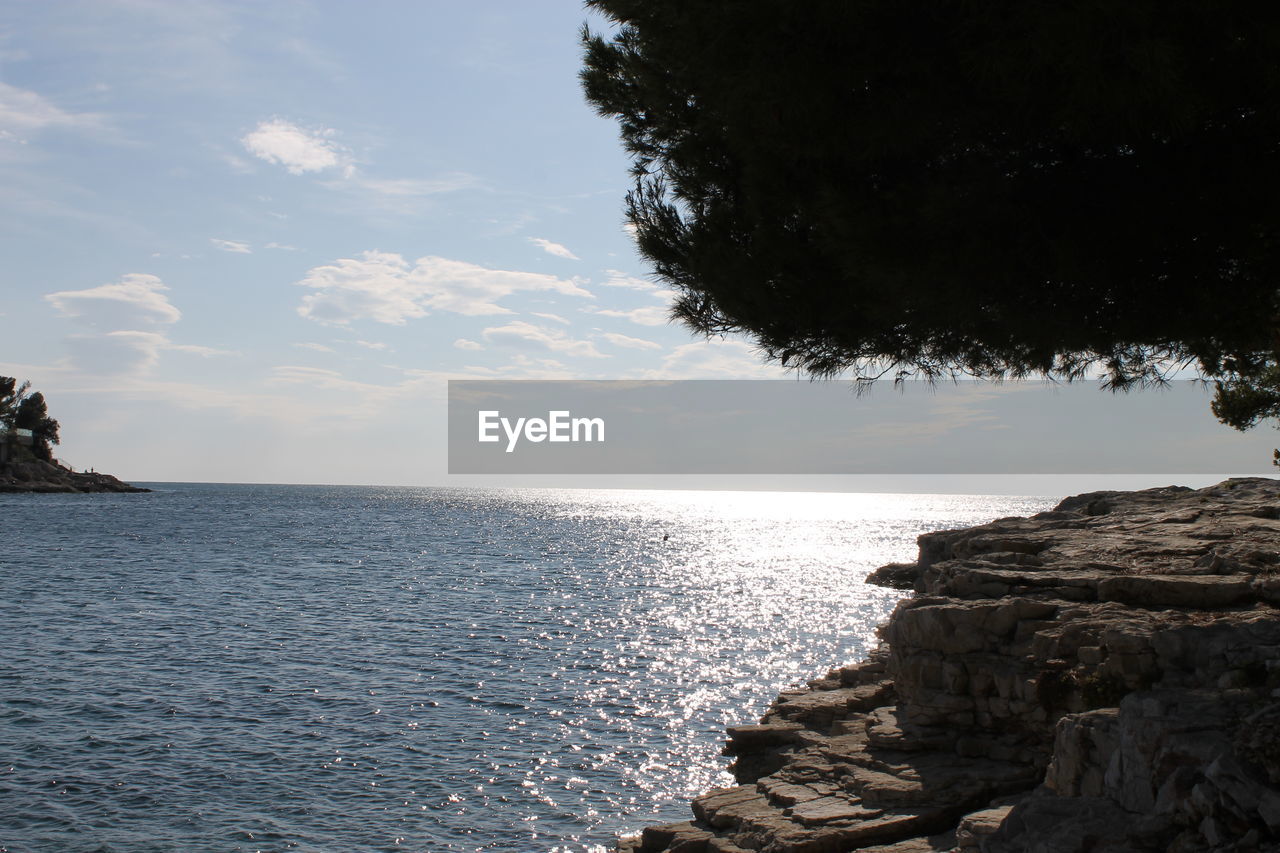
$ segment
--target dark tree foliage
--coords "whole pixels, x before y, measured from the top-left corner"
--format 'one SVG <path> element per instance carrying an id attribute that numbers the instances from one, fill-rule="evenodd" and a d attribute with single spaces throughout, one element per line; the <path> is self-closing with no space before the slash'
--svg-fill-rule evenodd
<path id="1" fill-rule="evenodd" d="M 7 430 L 24 429 L 31 430 L 33 441 L 30 452 L 38 459 L 53 462 L 51 445 L 59 444 L 59 422 L 48 415 L 46 402 L 41 392 L 26 394 L 30 386 L 28 382 L 18 384 L 16 378 L 0 376 L 0 422 Z"/>
<path id="2" fill-rule="evenodd" d="M 811 373 L 1010 377 L 1045 374 L 1073 379 L 1099 367 L 1117 388 L 1159 379 L 1173 366 L 1191 366 L 1220 383 L 1215 412 L 1239 428 L 1280 413 L 1280 276 L 1280 5 L 1142 0 L 1108 3 L 823 0 L 588 0 L 619 27 L 610 37 L 584 32 L 586 96 L 602 115 L 616 117 L 635 166 L 627 213 L 656 274 L 679 290 L 675 315 L 704 334 L 748 333 L 770 357 Z"/>
<path id="3" fill-rule="evenodd" d="M 13 418 L 21 401 L 25 396 L 30 386 L 30 382 L 24 382 L 19 385 L 16 378 L 0 376 L 0 425 L 11 429 Z"/>

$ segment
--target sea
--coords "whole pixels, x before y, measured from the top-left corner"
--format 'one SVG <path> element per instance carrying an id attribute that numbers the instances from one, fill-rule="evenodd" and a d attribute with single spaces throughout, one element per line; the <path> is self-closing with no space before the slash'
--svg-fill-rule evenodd
<path id="1" fill-rule="evenodd" d="M 615 837 L 653 823 L 689 819 L 689 798 L 730 780 L 722 752 L 725 726 L 756 721 L 780 691 L 862 658 L 901 593 L 864 584 L 865 574 L 886 562 L 914 560 L 918 534 L 1045 510 L 1054 498 L 824 493 L 407 488 L 149 483 L 152 493 L 115 495 L 0 495 L 0 851 L 493 851 L 583 853 L 611 850 Z"/>

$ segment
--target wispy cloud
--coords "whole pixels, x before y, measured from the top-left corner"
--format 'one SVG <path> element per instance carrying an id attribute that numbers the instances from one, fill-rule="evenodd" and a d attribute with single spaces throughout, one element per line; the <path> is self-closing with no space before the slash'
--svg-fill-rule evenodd
<path id="1" fill-rule="evenodd" d="M 344 171 L 343 177 L 319 182 L 322 186 L 344 196 L 348 201 L 343 203 L 347 209 L 373 215 L 409 215 L 419 212 L 437 196 L 479 186 L 480 182 L 474 176 L 460 172 L 447 173 L 431 179 L 390 179 L 370 177 L 354 166 Z"/>
<path id="2" fill-rule="evenodd" d="M 502 326 L 483 329 L 482 335 L 485 340 L 502 345 L 531 349 L 541 349 L 573 356 L 595 358 L 603 358 L 608 357 L 599 351 L 591 341 L 573 339 L 561 330 L 544 327 L 517 320 Z"/>
<path id="3" fill-rule="evenodd" d="M 788 373 L 775 364 L 771 365 L 764 362 L 759 351 L 751 345 L 740 341 L 714 339 L 694 342 L 677 347 L 664 357 L 660 368 L 638 372 L 641 378 L 669 379 L 704 378 L 783 378 Z"/>
<path id="4" fill-rule="evenodd" d="M 231 355 L 229 351 L 196 345 L 176 343 L 155 327 L 175 324 L 183 317 L 179 309 L 170 303 L 166 294 L 168 287 L 157 276 L 146 274 L 128 274 L 116 282 L 82 290 L 50 293 L 44 297 L 61 315 L 75 320 L 98 331 L 93 334 L 72 335 L 65 340 L 71 356 L 71 366 L 82 372 L 97 375 L 142 373 L 154 367 L 163 352 L 177 352 L 205 357 Z"/>
<path id="5" fill-rule="evenodd" d="M 478 181 L 474 176 L 461 172 L 448 173 L 432 179 L 383 179 L 368 177 L 356 171 L 342 182 L 333 181 L 325 182 L 325 186 L 337 189 L 345 189 L 391 199 L 413 199 L 456 191 L 477 185 Z"/>
<path id="6" fill-rule="evenodd" d="M 648 326 L 661 326 L 669 323 L 669 311 L 668 307 L 651 306 L 628 310 L 606 309 L 584 309 L 591 313 L 601 316 L 624 319 L 639 325 Z"/>
<path id="7" fill-rule="evenodd" d="M 553 313 L 539 312 L 531 312 L 531 315 L 539 318 L 566 325 L 570 325 L 570 321 L 562 316 Z"/>
<path id="8" fill-rule="evenodd" d="M 275 242 L 268 242 L 264 247 L 265 249 L 289 251 L 298 251 L 298 248 L 294 246 Z"/>
<path id="9" fill-rule="evenodd" d="M 627 348 L 635 349 L 658 350 L 663 349 L 661 345 L 653 341 L 637 338 L 615 333 L 603 333 L 600 337 L 616 346 Z"/>
<path id="10" fill-rule="evenodd" d="M 162 352 L 170 351 L 197 355 L 203 357 L 230 355 L 228 351 L 207 347 L 173 343 L 165 333 L 134 330 L 118 330 L 98 335 L 74 335 L 65 339 L 73 365 L 82 372 L 97 375 L 135 374 L 148 371 L 158 363 Z"/>
<path id="11" fill-rule="evenodd" d="M 293 344 L 294 347 L 320 352 L 331 353 L 335 351 L 332 347 L 314 342 L 298 342 Z"/>
<path id="12" fill-rule="evenodd" d="M 362 340 L 356 340 L 352 343 L 364 348 L 376 351 L 385 351 L 389 349 L 389 347 L 386 343 L 380 342 L 373 342 Z"/>
<path id="13" fill-rule="evenodd" d="M 169 289 L 159 277 L 147 274 L 127 274 L 117 282 L 77 291 L 63 291 L 47 294 L 44 298 L 64 316 L 74 318 L 92 326 L 121 329 L 147 324 L 174 323 L 181 319 L 181 312 L 170 303 L 165 293 Z"/>
<path id="14" fill-rule="evenodd" d="M 50 128 L 78 128 L 87 129 L 101 126 L 102 120 L 99 115 L 88 113 L 71 113 L 60 108 L 38 93 L 0 82 L 0 140 L 23 140 L 31 133 Z"/>
<path id="15" fill-rule="evenodd" d="M 472 351 L 480 351 L 484 349 L 483 345 L 475 341 L 467 339 L 459 338 L 452 343 L 454 347 L 461 350 Z"/>
<path id="16" fill-rule="evenodd" d="M 411 264 L 398 254 L 367 250 L 357 258 L 345 258 L 311 269 L 298 284 L 311 290 L 297 310 L 300 315 L 324 324 L 343 325 L 362 318 L 398 326 L 436 310 L 472 316 L 511 314 L 499 301 L 518 292 L 549 292 L 586 298 L 593 296 L 575 281 L 538 273 L 492 269 L 465 262 L 432 256 L 421 258 Z"/>
<path id="17" fill-rule="evenodd" d="M 540 238 L 532 237 L 528 240 L 539 247 L 545 252 L 554 256 L 574 260 L 581 260 L 572 251 L 563 245 L 546 239 Z"/>
<path id="18" fill-rule="evenodd" d="M 336 131 L 332 129 L 307 130 L 281 118 L 260 122 L 255 129 L 241 138 L 242 145 L 253 155 L 265 161 L 285 167 L 288 172 L 297 175 L 334 169 L 348 170 L 354 168 L 351 154 L 334 141 Z"/>
<path id="19" fill-rule="evenodd" d="M 627 275 L 619 270 L 606 270 L 607 279 L 601 283 L 602 286 L 628 289 L 651 293 L 663 289 L 660 285 L 647 280 Z"/>
<path id="20" fill-rule="evenodd" d="M 210 238 L 210 242 L 218 249 L 225 252 L 247 254 L 252 253 L 252 249 L 248 243 L 240 241 L 227 240 L 215 238 Z"/>

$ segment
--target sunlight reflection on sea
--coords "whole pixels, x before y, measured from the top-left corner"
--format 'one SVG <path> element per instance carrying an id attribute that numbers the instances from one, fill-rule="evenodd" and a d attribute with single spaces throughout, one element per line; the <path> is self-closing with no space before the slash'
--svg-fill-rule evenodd
<path id="1" fill-rule="evenodd" d="M 898 594 L 862 583 L 868 571 L 886 562 L 913 559 L 918 533 L 1045 509 L 1050 499 L 948 496 L 183 485 L 164 485 L 148 496 L 0 496 L 10 543 L 0 556 L 0 618 L 10 655 L 0 661 L 0 847 L 15 850 L 172 849 L 201 850 L 594 850 L 647 823 L 688 818 L 688 797 L 726 780 L 722 728 L 756 719 L 778 691 L 864 655 Z"/>

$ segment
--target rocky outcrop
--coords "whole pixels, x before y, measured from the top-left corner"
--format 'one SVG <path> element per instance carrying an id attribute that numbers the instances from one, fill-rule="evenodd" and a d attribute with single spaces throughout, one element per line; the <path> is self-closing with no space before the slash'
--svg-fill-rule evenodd
<path id="1" fill-rule="evenodd" d="M 858 850 L 899 853 L 923 851 L 1280 851 L 1280 481 L 1242 478 L 1197 491 L 1175 487 L 1129 493 L 1099 492 L 1070 498 L 1048 513 L 920 536 L 918 562 L 883 567 L 871 579 L 914 590 L 879 631 L 883 642 L 868 658 L 780 696 L 759 724 L 730 728 L 727 748 L 737 786 L 711 791 L 693 801 L 694 820 L 655 828 L 619 843 L 619 851 L 811 853 Z"/>
<path id="2" fill-rule="evenodd" d="M 44 461 L 36 460 L 0 464 L 0 492 L 78 493 L 125 492 L 147 492 L 151 490 L 126 484 L 112 475 L 96 473 L 80 473 L 64 467 Z"/>

